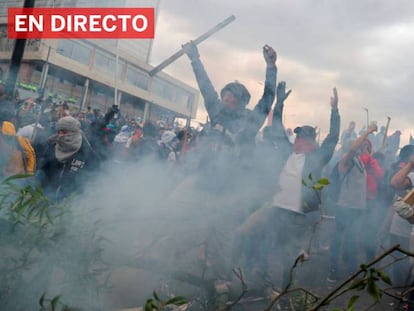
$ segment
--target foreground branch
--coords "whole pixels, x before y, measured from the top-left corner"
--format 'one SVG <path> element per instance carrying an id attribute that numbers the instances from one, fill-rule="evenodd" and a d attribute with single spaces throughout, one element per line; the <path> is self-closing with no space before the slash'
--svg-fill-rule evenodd
<path id="1" fill-rule="evenodd" d="M 275 297 L 271 302 L 264 310 L 265 311 L 270 311 L 276 303 L 282 296 L 286 295 L 293 282 L 293 274 L 294 270 L 297 266 L 299 262 L 303 262 L 305 260 L 305 256 L 302 252 L 296 259 L 293 265 L 290 269 L 289 274 L 289 281 L 288 283 L 278 296 Z"/>
<path id="2" fill-rule="evenodd" d="M 246 283 L 245 283 L 241 268 L 239 267 L 236 269 L 231 270 L 233 271 L 233 272 L 240 281 L 241 283 L 242 288 L 242 292 L 238 298 L 232 303 L 228 306 L 227 306 L 225 310 L 229 310 L 234 306 L 240 302 L 240 301 L 248 291 L 248 289 Z"/>
<path id="3" fill-rule="evenodd" d="M 359 275 L 365 270 L 361 269 L 360 269 L 337 287 L 332 291 L 313 308 L 309 311 L 314 311 L 318 310 L 322 307 L 329 304 L 333 299 L 332 300 L 333 297 L 337 298 L 336 294 Z M 381 261 L 383 259 L 394 252 L 397 251 L 411 257 L 414 257 L 414 254 L 402 249 L 401 249 L 399 244 L 397 244 L 386 251 L 378 257 L 372 261 L 365 265 L 365 269 L 370 267 Z"/>

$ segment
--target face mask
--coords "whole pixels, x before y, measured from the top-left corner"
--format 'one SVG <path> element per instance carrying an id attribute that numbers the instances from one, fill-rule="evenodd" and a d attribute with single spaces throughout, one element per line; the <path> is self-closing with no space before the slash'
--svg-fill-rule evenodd
<path id="1" fill-rule="evenodd" d="M 70 133 L 66 134 L 61 134 L 57 136 L 57 139 L 55 151 L 56 157 L 59 161 L 63 161 L 67 159 L 79 151 L 80 148 L 82 143 L 82 135 L 79 133 Z"/>

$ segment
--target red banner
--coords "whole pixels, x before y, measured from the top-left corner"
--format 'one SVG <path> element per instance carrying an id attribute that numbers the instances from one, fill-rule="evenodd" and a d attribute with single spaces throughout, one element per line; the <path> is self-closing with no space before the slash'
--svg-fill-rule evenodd
<path id="1" fill-rule="evenodd" d="M 38 39 L 43 38 L 47 39 L 68 38 L 99 39 L 113 39 L 120 38 L 147 39 L 154 38 L 154 8 L 8 8 L 8 37 L 16 39 Z"/>

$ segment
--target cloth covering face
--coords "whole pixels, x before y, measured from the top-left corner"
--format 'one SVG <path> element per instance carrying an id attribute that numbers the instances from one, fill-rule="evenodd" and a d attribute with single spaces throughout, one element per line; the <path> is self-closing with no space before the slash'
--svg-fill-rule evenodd
<path id="1" fill-rule="evenodd" d="M 56 124 L 56 131 L 66 131 L 66 134 L 58 134 L 57 139 L 55 150 L 55 154 L 58 161 L 63 162 L 70 158 L 80 150 L 82 143 L 82 135 L 80 122 L 76 119 L 70 116 L 68 116 L 60 119 Z"/>

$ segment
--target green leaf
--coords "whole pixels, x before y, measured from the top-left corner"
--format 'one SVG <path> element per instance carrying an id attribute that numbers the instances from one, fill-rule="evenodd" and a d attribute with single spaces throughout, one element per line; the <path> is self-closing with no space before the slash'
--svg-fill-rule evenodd
<path id="1" fill-rule="evenodd" d="M 316 183 L 316 184 L 313 185 L 312 188 L 317 191 L 321 191 L 324 187 L 324 185 Z"/>
<path id="2" fill-rule="evenodd" d="M 348 302 L 347 309 L 345 310 L 350 311 L 354 310 L 354 306 L 356 302 L 359 298 L 359 296 L 357 295 L 355 295 L 351 297 Z"/>
<path id="3" fill-rule="evenodd" d="M 311 182 L 313 180 L 312 175 L 313 174 L 309 173 L 308 178 Z"/>
<path id="4" fill-rule="evenodd" d="M 152 299 L 148 299 L 145 305 L 145 311 L 161 310 L 160 309 L 160 302 L 156 301 L 155 301 Z"/>
<path id="5" fill-rule="evenodd" d="M 155 290 L 153 292 L 153 297 L 154 297 L 156 301 L 160 301 L 160 300 Z"/>
<path id="6" fill-rule="evenodd" d="M 153 309 L 152 300 L 152 299 L 149 299 L 146 301 L 145 308 L 144 307 L 145 311 L 151 311 L 155 310 Z"/>
<path id="7" fill-rule="evenodd" d="M 377 271 L 377 273 L 381 280 L 385 283 L 389 285 L 392 285 L 392 282 L 389 276 L 382 271 Z"/>
<path id="8" fill-rule="evenodd" d="M 305 180 L 303 178 L 302 180 L 302 184 L 303 186 L 307 186 L 307 184 Z"/>
<path id="9" fill-rule="evenodd" d="M 367 291 L 375 302 L 379 302 L 381 298 L 381 292 L 379 288 L 376 283 L 373 280 L 369 279 L 368 282 Z"/>
<path id="10" fill-rule="evenodd" d="M 167 305 L 171 304 L 176 305 L 182 305 L 188 303 L 187 299 L 185 297 L 177 296 L 175 297 L 174 297 L 170 299 L 166 302 Z"/>
<path id="11" fill-rule="evenodd" d="M 54 311 L 56 309 L 57 303 L 58 303 L 60 299 L 60 295 L 55 297 L 51 300 L 51 307 L 52 311 Z"/>
<path id="12" fill-rule="evenodd" d="M 368 280 L 366 279 L 357 278 L 353 280 L 352 284 L 349 288 L 349 290 L 355 290 L 353 289 L 360 290 L 364 290 L 368 282 Z"/>
<path id="13" fill-rule="evenodd" d="M 13 175 L 7 178 L 2 182 L 6 183 L 9 182 L 13 180 L 26 178 L 33 177 L 33 175 L 29 174 L 15 174 L 17 175 Z"/>
<path id="14" fill-rule="evenodd" d="M 326 178 L 322 178 L 320 179 L 316 182 L 325 186 L 329 185 L 330 183 L 328 179 Z"/>
<path id="15" fill-rule="evenodd" d="M 39 300 L 39 305 L 42 307 L 44 307 L 44 301 L 46 293 L 45 291 L 41 296 Z"/>

